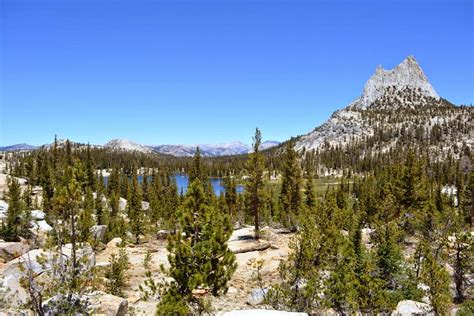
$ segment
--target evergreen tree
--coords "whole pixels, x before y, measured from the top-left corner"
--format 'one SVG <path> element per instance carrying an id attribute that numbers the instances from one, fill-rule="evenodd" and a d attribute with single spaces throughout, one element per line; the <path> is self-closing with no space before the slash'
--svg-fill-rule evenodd
<path id="1" fill-rule="evenodd" d="M 93 212 L 94 208 L 94 201 L 92 189 L 89 186 L 86 190 L 86 192 L 82 206 L 82 212 L 80 213 L 79 222 L 78 226 L 79 226 L 80 235 L 79 240 L 82 242 L 86 242 L 90 241 L 91 235 L 91 228 L 94 224 Z"/>
<path id="2" fill-rule="evenodd" d="M 356 273 L 357 261 L 356 255 L 349 240 L 341 239 L 341 243 L 336 260 L 334 268 L 326 282 L 325 293 L 325 297 L 329 306 L 335 309 L 340 315 L 353 314 L 357 311 L 357 297 L 358 281 Z"/>
<path id="3" fill-rule="evenodd" d="M 150 206 L 149 213 L 150 213 L 149 217 L 150 221 L 155 233 L 157 234 L 159 230 L 159 224 L 162 219 L 163 215 L 163 200 L 159 198 L 159 194 L 163 193 L 163 189 L 161 183 L 161 182 L 157 174 L 154 174 L 152 179 L 151 188 L 148 195 Z"/>
<path id="4" fill-rule="evenodd" d="M 450 278 L 448 273 L 440 263 L 438 263 L 428 244 L 424 243 L 421 247 L 423 255 L 423 259 L 421 269 L 421 280 L 427 287 L 427 293 L 434 311 L 438 315 L 447 315 L 451 304 L 450 285 Z"/>
<path id="5" fill-rule="evenodd" d="M 95 211 L 96 216 L 96 220 L 98 225 L 108 225 L 109 223 L 109 217 L 108 210 L 104 202 L 104 197 L 100 191 L 96 192 L 95 207 L 96 213 Z"/>
<path id="6" fill-rule="evenodd" d="M 106 279 L 106 288 L 108 293 L 119 296 L 123 296 L 123 290 L 126 284 L 126 275 L 130 264 L 128 255 L 123 247 L 119 251 L 118 256 L 116 253 L 112 253 L 109 259 L 109 264 L 106 269 L 104 275 Z"/>
<path id="7" fill-rule="evenodd" d="M 32 195 L 32 188 L 30 184 L 28 184 L 26 189 L 23 192 L 22 197 L 22 201 L 24 202 L 26 209 L 32 209 L 33 205 L 33 202 L 31 197 Z"/>
<path id="8" fill-rule="evenodd" d="M 109 177 L 108 178 L 107 189 L 108 195 L 111 195 L 113 191 L 114 192 L 119 195 L 120 195 L 120 184 L 121 186 L 120 179 L 120 175 L 119 170 L 117 167 L 113 167 Z"/>
<path id="9" fill-rule="evenodd" d="M 65 241 L 71 243 L 71 254 L 70 258 L 72 270 L 70 278 L 66 281 L 70 283 L 65 286 L 72 292 L 78 291 L 81 286 L 81 276 L 80 278 L 81 265 L 80 258 L 77 253 L 80 234 L 79 228 L 77 223 L 81 198 L 81 190 L 82 184 L 78 183 L 76 176 L 78 171 L 76 166 L 68 166 L 65 173 L 67 180 L 67 185 L 58 188 L 53 201 L 53 208 L 56 214 L 60 216 L 62 220 L 60 226 L 56 221 L 54 228 L 58 234 L 57 243 L 58 248 L 62 249 Z"/>
<path id="10" fill-rule="evenodd" d="M 294 148 L 294 141 L 290 140 L 287 144 L 284 156 L 282 175 L 282 183 L 280 197 L 282 222 L 293 230 L 295 230 L 297 226 L 296 218 L 298 217 L 301 207 L 301 170 L 298 160 L 298 156 Z"/>
<path id="11" fill-rule="evenodd" d="M 138 244 L 140 240 L 140 236 L 145 233 L 145 228 L 144 226 L 145 222 L 145 218 L 144 213 L 142 209 L 142 194 L 140 186 L 138 182 L 137 172 L 133 168 L 132 175 L 132 179 L 131 196 L 128 205 L 129 209 L 129 213 L 130 229 L 132 234 L 135 238 L 135 243 Z"/>
<path id="12" fill-rule="evenodd" d="M 22 199 L 21 188 L 19 183 L 17 179 L 9 176 L 8 181 L 8 187 L 7 200 L 9 204 L 8 206 L 7 213 L 6 223 L 3 224 L 1 235 L 7 241 L 18 241 L 20 236 L 26 237 L 28 234 L 28 229 L 29 223 L 28 212 L 24 203 Z"/>
<path id="13" fill-rule="evenodd" d="M 225 196 L 225 200 L 230 218 L 233 219 L 235 218 L 237 211 L 237 187 L 234 178 L 231 176 L 229 176 L 224 178 L 223 182 L 225 191 L 224 196 Z"/>
<path id="14" fill-rule="evenodd" d="M 325 236 L 318 228 L 318 225 L 314 217 L 308 216 L 302 216 L 300 222 L 301 228 L 289 243 L 290 252 L 286 261 L 282 261 L 279 267 L 279 274 L 281 282 L 273 287 L 269 292 L 266 299 L 275 309 L 281 309 L 291 311 L 301 311 L 312 312 L 322 306 L 322 304 L 319 294 L 322 290 L 324 277 L 322 272 L 327 266 L 327 248 Z"/>
<path id="15" fill-rule="evenodd" d="M 410 220 L 416 218 L 419 213 L 423 214 L 429 198 L 428 181 L 426 177 L 424 159 L 415 159 L 415 152 L 411 149 L 408 153 L 403 174 L 401 181 L 401 198 L 400 200 L 401 208 L 405 210 L 403 222 L 405 229 L 408 233 L 414 233 L 413 225 L 417 225 Z"/>
<path id="16" fill-rule="evenodd" d="M 194 312 L 199 314 L 205 311 L 206 307 L 204 303 L 200 298 L 193 296 L 193 290 L 199 287 L 209 288 L 212 295 L 216 296 L 226 292 L 227 288 L 226 284 L 236 269 L 235 256 L 227 247 L 227 241 L 232 232 L 232 227 L 227 215 L 218 211 L 209 203 L 209 199 L 199 178 L 195 178 L 191 184 L 186 194 L 185 199 L 178 215 L 179 221 L 179 227 L 174 234 L 170 236 L 167 248 L 170 253 L 168 258 L 170 265 L 168 273 L 173 279 L 167 292 L 158 306 L 158 313 L 171 312 L 180 314 L 183 310 L 187 313 Z"/>
<path id="17" fill-rule="evenodd" d="M 124 238 L 126 234 L 125 227 L 125 223 L 123 217 L 119 215 L 120 211 L 120 204 L 119 198 L 116 192 L 112 191 L 109 201 L 110 209 L 110 213 L 109 226 L 107 231 L 108 237 L 107 239 L 112 239 L 118 237 Z"/>
<path id="18" fill-rule="evenodd" d="M 20 283 L 27 291 L 29 298 L 28 306 L 39 315 L 45 315 L 53 310 L 55 314 L 68 315 L 83 314 L 87 313 L 87 303 L 83 297 L 87 292 L 91 292 L 92 284 L 94 277 L 92 269 L 93 264 L 90 260 L 91 249 L 80 241 L 80 233 L 77 221 L 81 203 L 82 182 L 77 181 L 80 177 L 80 164 L 74 162 L 72 166 L 68 166 L 64 171 L 64 175 L 67 185 L 62 184 L 57 187 L 52 202 L 51 212 L 55 220 L 51 237 L 46 244 L 46 251 L 37 257 L 37 263 L 33 268 L 31 259 L 21 263 L 20 268 L 21 272 Z M 46 298 L 50 298 L 47 302 L 43 302 Z M 38 268 L 42 271 L 39 275 Z"/>
<path id="19" fill-rule="evenodd" d="M 142 191 L 142 195 L 143 201 L 145 201 L 149 202 L 149 196 L 148 198 L 149 190 L 149 177 L 147 168 L 145 168 L 145 170 L 142 176 L 142 187 L 141 185 Z"/>
<path id="20" fill-rule="evenodd" d="M 466 223 L 472 227 L 474 227 L 474 160 L 471 164 L 471 168 L 468 175 L 468 179 L 466 184 L 464 188 L 464 192 L 462 195 L 462 200 L 459 201 Z"/>
<path id="21" fill-rule="evenodd" d="M 362 250 L 360 258 L 358 261 L 356 272 L 358 281 L 357 282 L 358 302 L 359 310 L 363 313 L 372 314 L 376 314 L 387 310 L 383 289 L 384 281 L 377 277 L 377 270 L 376 261 L 371 253 L 366 251 L 365 247 L 362 246 Z"/>
<path id="22" fill-rule="evenodd" d="M 400 233 L 397 226 L 393 221 L 377 227 L 378 236 L 375 238 L 376 248 L 375 253 L 378 270 L 378 276 L 385 281 L 385 288 L 392 290 L 396 288 L 397 275 L 400 272 L 402 259 L 403 259 L 401 251 L 399 247 L 400 239 Z"/>
<path id="23" fill-rule="evenodd" d="M 84 183 L 84 187 L 86 188 L 88 187 L 92 189 L 95 188 L 96 184 L 96 176 L 95 172 L 94 163 L 91 154 L 90 144 L 87 144 L 86 151 L 86 159 L 85 163 L 86 173 L 86 180 Z"/>
<path id="24" fill-rule="evenodd" d="M 263 203 L 263 193 L 264 181 L 263 177 L 264 169 L 264 158 L 260 151 L 260 147 L 262 139 L 260 130 L 257 127 L 253 141 L 253 152 L 249 154 L 246 166 L 247 175 L 248 177 L 245 186 L 245 196 L 250 209 L 254 217 L 255 235 L 255 239 L 259 239 L 260 221 L 260 214 L 264 206 Z"/>
<path id="25" fill-rule="evenodd" d="M 206 184 L 207 178 L 204 174 L 204 171 L 201 159 L 201 155 L 199 147 L 197 147 L 194 155 L 193 160 L 192 166 L 189 173 L 189 183 L 191 183 L 196 179 L 200 179 L 201 183 Z"/>
<path id="26" fill-rule="evenodd" d="M 308 173 L 306 178 L 304 194 L 305 196 L 305 203 L 306 207 L 310 210 L 314 210 L 314 209 L 316 205 L 316 197 L 315 192 L 314 183 L 312 175 Z"/>
<path id="27" fill-rule="evenodd" d="M 469 275 L 474 274 L 474 237 L 468 232 L 460 231 L 454 235 L 449 244 L 449 262 L 454 271 L 453 280 L 455 287 L 455 291 L 456 295 L 455 300 L 458 303 L 462 303 L 466 297 L 466 291 L 470 285 Z"/>

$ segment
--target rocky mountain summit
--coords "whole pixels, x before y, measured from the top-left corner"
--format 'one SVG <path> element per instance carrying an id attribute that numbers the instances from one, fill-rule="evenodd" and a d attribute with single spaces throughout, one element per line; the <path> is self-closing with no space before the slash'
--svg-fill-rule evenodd
<path id="1" fill-rule="evenodd" d="M 344 108 L 333 113 L 329 120 L 309 133 L 298 138 L 296 144 L 297 150 L 320 150 L 338 147 L 342 148 L 364 142 L 365 150 L 369 149 L 367 144 L 373 144 L 372 148 L 379 152 L 384 152 L 393 148 L 404 141 L 402 137 L 413 140 L 417 136 L 416 143 L 422 145 L 422 140 L 426 140 L 436 149 L 441 148 L 452 149 L 454 144 L 460 148 L 465 144 L 471 147 L 474 145 L 471 125 L 473 120 L 473 107 L 458 107 L 439 97 L 413 56 L 409 56 L 397 66 L 390 70 L 385 70 L 378 66 L 374 75 L 366 82 L 362 95 Z"/>
<path id="2" fill-rule="evenodd" d="M 365 109 L 372 105 L 377 100 L 381 98 L 390 90 L 402 91 L 407 88 L 410 89 L 417 90 L 421 95 L 439 100 L 439 97 L 429 82 L 421 68 L 413 56 L 409 56 L 397 66 L 390 70 L 386 70 L 379 66 L 376 70 L 375 74 L 367 81 L 364 87 L 364 91 L 362 96 L 353 103 L 352 107 L 361 109 Z"/>

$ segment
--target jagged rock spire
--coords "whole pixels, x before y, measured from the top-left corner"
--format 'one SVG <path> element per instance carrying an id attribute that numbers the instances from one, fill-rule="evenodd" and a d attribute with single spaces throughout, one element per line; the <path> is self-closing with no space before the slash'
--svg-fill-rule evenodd
<path id="1" fill-rule="evenodd" d="M 397 90 L 401 90 L 405 88 L 420 89 L 422 94 L 436 99 L 440 98 L 433 88 L 416 60 L 413 56 L 409 56 L 397 66 L 390 70 L 384 70 L 381 66 L 377 67 L 375 73 L 365 84 L 363 94 L 354 105 L 358 108 L 366 108 L 372 104 L 376 100 L 383 96 L 387 88 L 391 86 L 395 87 Z"/>

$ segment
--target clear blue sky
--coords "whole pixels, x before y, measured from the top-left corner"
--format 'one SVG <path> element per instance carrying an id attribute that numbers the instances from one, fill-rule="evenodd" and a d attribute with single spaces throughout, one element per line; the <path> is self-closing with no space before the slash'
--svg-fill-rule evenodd
<path id="1" fill-rule="evenodd" d="M 28 0 L 1 0 L 1 122 L 0 145 L 24 142 L 37 145 L 52 142 L 54 134 L 77 141 L 101 144 L 113 138 L 125 138 L 146 144 L 181 143 L 212 143 L 239 140 L 250 143 L 256 125 L 262 129 L 264 139 L 281 140 L 308 132 L 328 118 L 332 112 L 344 106 L 361 94 L 363 86 L 378 64 L 390 69 L 412 53 L 416 57 L 438 94 L 457 104 L 473 104 L 473 29 L 473 1 L 448 0 L 444 1 L 232 1 L 228 0 L 198 1 Z"/>

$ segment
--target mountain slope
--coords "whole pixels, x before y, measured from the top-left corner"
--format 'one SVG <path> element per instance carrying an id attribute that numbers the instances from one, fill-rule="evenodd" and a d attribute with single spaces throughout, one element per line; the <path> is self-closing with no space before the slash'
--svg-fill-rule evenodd
<path id="1" fill-rule="evenodd" d="M 151 153 L 152 149 L 147 146 L 142 145 L 128 140 L 122 139 L 113 139 L 105 144 L 104 147 L 116 150 L 134 151 L 146 153 Z"/>
<path id="2" fill-rule="evenodd" d="M 392 70 L 385 70 L 379 67 L 371 78 L 365 83 L 363 94 L 343 109 L 333 113 L 329 120 L 309 133 L 298 138 L 296 145 L 297 150 L 323 150 L 332 148 L 353 146 L 358 143 L 363 148 L 362 154 L 381 152 L 385 152 L 401 145 L 408 145 L 407 139 L 412 140 L 412 144 L 426 146 L 439 154 L 443 154 L 451 148 L 461 147 L 465 144 L 472 148 L 474 136 L 471 128 L 473 121 L 473 107 L 457 107 L 438 96 L 413 56 L 409 56 Z"/>

